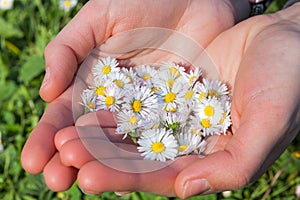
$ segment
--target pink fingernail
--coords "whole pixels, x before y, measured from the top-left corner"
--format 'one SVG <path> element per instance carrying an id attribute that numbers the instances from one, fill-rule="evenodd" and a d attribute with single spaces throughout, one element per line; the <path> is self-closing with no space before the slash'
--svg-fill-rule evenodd
<path id="1" fill-rule="evenodd" d="M 49 66 L 48 68 L 47 66 L 46 71 L 43 82 L 42 81 L 42 86 L 40 87 L 45 87 L 43 86 L 47 85 L 48 81 L 49 83 L 50 76 L 51 74 Z"/>
<path id="2" fill-rule="evenodd" d="M 208 191 L 209 189 L 210 191 L 210 187 L 207 181 L 208 180 L 202 179 L 195 179 L 197 180 L 192 180 L 187 182 L 184 186 L 183 193 L 183 197 L 186 198 L 196 195 L 198 195 Z"/>

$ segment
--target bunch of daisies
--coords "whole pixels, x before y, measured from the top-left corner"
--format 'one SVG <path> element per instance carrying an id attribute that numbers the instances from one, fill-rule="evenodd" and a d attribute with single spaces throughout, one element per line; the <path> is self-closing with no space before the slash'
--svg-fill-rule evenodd
<path id="1" fill-rule="evenodd" d="M 206 140 L 209 136 L 222 134 L 226 134 L 226 130 L 230 127 L 231 123 L 230 114 L 230 107 L 231 103 L 227 86 L 223 83 L 217 80 L 210 81 L 204 78 L 199 68 L 186 72 L 185 68 L 175 63 L 167 62 L 158 67 L 147 65 L 138 66 L 134 68 L 130 68 L 120 67 L 118 62 L 115 58 L 107 57 L 99 60 L 92 70 L 94 77 L 94 84 L 82 92 L 82 99 L 86 112 L 94 112 L 100 110 L 107 110 L 115 113 L 117 117 L 117 123 L 116 134 L 123 134 L 124 138 L 129 136 L 136 142 L 138 150 L 146 160 L 156 160 L 164 162 L 169 159 L 172 160 L 177 157 L 194 153 L 201 154 L 205 150 Z"/>

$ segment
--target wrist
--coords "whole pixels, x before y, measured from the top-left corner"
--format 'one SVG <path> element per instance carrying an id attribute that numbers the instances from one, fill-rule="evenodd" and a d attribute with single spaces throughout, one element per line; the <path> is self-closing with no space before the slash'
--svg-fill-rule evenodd
<path id="1" fill-rule="evenodd" d="M 234 17 L 236 23 L 241 21 L 249 17 L 250 11 L 250 5 L 248 0 L 225 0 L 230 7 L 231 7 L 232 13 Z"/>

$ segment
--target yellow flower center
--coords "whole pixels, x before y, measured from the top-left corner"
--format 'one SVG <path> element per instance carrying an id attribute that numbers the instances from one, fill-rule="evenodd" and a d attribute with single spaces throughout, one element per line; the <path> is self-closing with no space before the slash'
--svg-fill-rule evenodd
<path id="1" fill-rule="evenodd" d="M 191 85 L 195 82 L 196 76 L 192 76 L 189 78 L 189 82 L 187 82 Z"/>
<path id="2" fill-rule="evenodd" d="M 114 80 L 114 82 L 119 88 L 123 88 L 124 84 L 121 80 Z"/>
<path id="3" fill-rule="evenodd" d="M 219 98 L 219 95 L 217 91 L 212 89 L 208 91 L 208 96 Z"/>
<path id="4" fill-rule="evenodd" d="M 194 129 L 191 130 L 192 133 L 197 135 L 201 135 L 202 133 L 200 131 L 196 131 L 198 130 L 194 128 Z"/>
<path id="5" fill-rule="evenodd" d="M 293 154 L 296 158 L 300 159 L 300 151 L 297 151 L 293 152 Z"/>
<path id="6" fill-rule="evenodd" d="M 90 109 L 95 109 L 95 104 L 91 102 L 88 102 L 87 105 Z"/>
<path id="7" fill-rule="evenodd" d="M 198 102 L 202 101 L 201 100 L 201 99 L 206 98 L 206 93 L 203 92 L 199 94 Z"/>
<path id="8" fill-rule="evenodd" d="M 96 93 L 95 91 L 96 95 L 100 95 L 105 96 L 105 92 L 106 88 L 104 86 L 100 86 L 96 89 Z"/>
<path id="9" fill-rule="evenodd" d="M 169 103 L 175 100 L 176 96 L 173 92 L 168 92 L 170 93 L 167 93 L 164 99 L 165 102 Z"/>
<path id="10" fill-rule="evenodd" d="M 185 95 L 184 98 L 188 100 L 190 100 L 192 97 L 194 93 L 192 90 L 188 90 Z"/>
<path id="11" fill-rule="evenodd" d="M 108 65 L 104 65 L 106 66 L 103 66 L 102 71 L 102 73 L 106 75 L 110 73 L 111 69 L 112 68 Z"/>
<path id="12" fill-rule="evenodd" d="M 185 145 L 181 145 L 178 147 L 178 151 L 181 152 L 185 152 L 188 147 L 188 146 L 186 143 Z"/>
<path id="13" fill-rule="evenodd" d="M 223 124 L 227 116 L 227 115 L 224 111 L 222 114 L 222 118 L 220 119 L 219 124 Z"/>
<path id="14" fill-rule="evenodd" d="M 152 151 L 155 153 L 160 153 L 164 151 L 165 150 L 165 146 L 160 142 L 154 142 L 151 147 Z"/>
<path id="15" fill-rule="evenodd" d="M 105 102 L 106 106 L 112 106 L 110 105 L 114 104 L 115 100 L 113 96 L 108 96 L 105 98 Z"/>
<path id="16" fill-rule="evenodd" d="M 206 106 L 204 109 L 204 114 L 209 117 L 213 116 L 214 112 L 214 108 L 211 106 Z"/>
<path id="17" fill-rule="evenodd" d="M 142 77 L 143 80 L 145 81 L 151 78 L 151 75 L 149 74 L 144 74 Z"/>
<path id="18" fill-rule="evenodd" d="M 134 100 L 132 106 L 134 112 L 136 113 L 140 111 L 142 106 L 141 102 L 138 100 Z"/>
<path id="19" fill-rule="evenodd" d="M 71 4 L 70 0 L 65 0 L 64 2 L 64 6 L 67 8 L 68 8 L 72 5 Z"/>
<path id="20" fill-rule="evenodd" d="M 166 106 L 165 110 L 168 112 L 175 113 L 177 110 L 175 106 L 171 108 L 167 108 Z"/>
<path id="21" fill-rule="evenodd" d="M 201 123 L 202 127 L 207 128 L 209 128 L 211 125 L 210 121 L 207 119 L 202 119 L 200 123 Z"/>
<path id="22" fill-rule="evenodd" d="M 134 114 L 130 119 L 129 123 L 130 122 L 132 124 L 136 124 L 137 122 L 137 120 L 134 116 Z"/>
<path id="23" fill-rule="evenodd" d="M 2 0 L 2 5 L 5 6 L 9 5 L 8 4 L 8 1 L 4 0 L 3 2 Z"/>
<path id="24" fill-rule="evenodd" d="M 166 81 L 168 87 L 171 88 L 173 87 L 175 80 L 171 79 Z"/>
<path id="25" fill-rule="evenodd" d="M 179 70 L 175 67 L 170 67 L 169 71 L 170 69 L 170 73 L 173 77 L 177 78 L 181 75 L 180 74 Z"/>
<path id="26" fill-rule="evenodd" d="M 159 88 L 153 87 L 151 88 L 151 92 L 156 92 L 158 89 Z"/>

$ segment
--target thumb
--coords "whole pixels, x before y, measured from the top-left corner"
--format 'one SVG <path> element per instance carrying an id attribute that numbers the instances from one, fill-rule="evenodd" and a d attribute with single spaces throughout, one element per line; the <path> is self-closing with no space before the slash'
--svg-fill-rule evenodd
<path id="1" fill-rule="evenodd" d="M 264 98 L 259 98 L 248 104 L 239 123 L 239 126 L 233 136 L 225 146 L 223 150 L 211 154 L 202 159 L 195 162 L 191 165 L 180 172 L 175 181 L 175 189 L 178 196 L 185 198 L 199 194 L 206 193 L 213 193 L 228 190 L 238 189 L 247 185 L 255 180 L 263 174 L 266 170 L 290 143 L 290 139 L 282 137 L 280 133 L 285 132 L 287 128 L 286 126 L 278 127 L 278 122 L 282 120 L 283 113 L 279 112 L 278 110 L 274 111 L 262 112 L 267 109 L 261 102 L 267 100 Z"/>
<path id="2" fill-rule="evenodd" d="M 40 90 L 40 94 L 43 99 L 47 101 L 51 101 L 61 94 L 71 83 L 79 65 L 98 43 L 99 44 L 105 40 L 107 33 L 110 29 L 105 19 L 105 12 L 99 12 L 99 10 L 105 10 L 105 5 L 100 4 L 95 1 L 91 1 L 86 3 L 84 7 L 79 12 L 66 26 L 47 46 L 44 53 L 46 64 L 46 74 Z M 100 30 L 99 32 L 97 27 L 107 27 Z M 103 20 L 95 20 L 95 18 L 101 19 Z M 95 32 L 97 32 L 97 37 L 96 39 Z"/>

